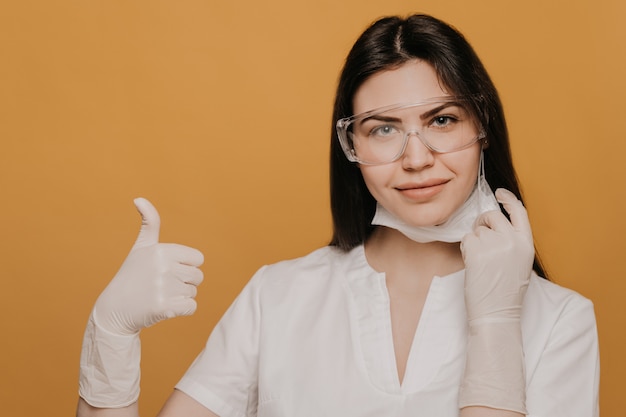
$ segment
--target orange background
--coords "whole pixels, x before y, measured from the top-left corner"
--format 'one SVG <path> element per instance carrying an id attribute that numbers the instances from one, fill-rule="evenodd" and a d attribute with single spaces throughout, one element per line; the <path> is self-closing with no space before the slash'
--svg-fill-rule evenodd
<path id="1" fill-rule="evenodd" d="M 132 244 L 140 224 L 131 199 L 142 195 L 154 201 L 162 216 L 162 239 L 198 247 L 207 256 L 197 315 L 164 323 L 144 331 L 142 415 L 154 415 L 180 376 L 204 344 L 209 331 L 254 271 L 263 264 L 301 255 L 327 242 L 330 236 L 327 182 L 328 134 L 334 88 L 344 56 L 360 31 L 378 16 L 419 11 L 433 14 L 461 28 L 483 59 L 501 93 L 509 119 L 515 157 L 540 250 L 555 281 L 576 290 L 595 301 L 600 335 L 602 366 L 601 408 L 604 416 L 622 416 L 626 342 L 625 284 L 626 140 L 626 50 L 626 4 L 620 0 L 524 1 L 277 0 L 233 2 L 210 0 L 167 1 L 5 0 L 0 7 L 0 280 L 0 402 L 3 416 L 73 416 L 77 393 L 78 360 L 84 326 L 94 300 L 114 274 Z"/>

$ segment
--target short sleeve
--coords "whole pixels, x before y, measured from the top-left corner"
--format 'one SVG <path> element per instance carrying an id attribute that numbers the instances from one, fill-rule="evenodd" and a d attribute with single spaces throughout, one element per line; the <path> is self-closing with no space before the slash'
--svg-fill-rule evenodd
<path id="1" fill-rule="evenodd" d="M 221 417 L 241 417 L 256 416 L 257 398 L 258 363 L 260 315 L 259 294 L 265 266 L 257 272 L 228 309 L 212 332 L 205 347 L 175 387 L 185 393 Z"/>
<path id="2" fill-rule="evenodd" d="M 569 300 L 555 324 L 527 388 L 527 408 L 529 417 L 597 417 L 599 413 L 598 404 L 599 376 L 599 355 L 596 322 L 592 302 L 577 295 Z"/>

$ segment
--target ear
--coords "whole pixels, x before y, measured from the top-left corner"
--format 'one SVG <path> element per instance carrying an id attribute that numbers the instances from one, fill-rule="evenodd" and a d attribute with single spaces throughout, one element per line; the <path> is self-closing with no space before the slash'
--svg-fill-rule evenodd
<path id="1" fill-rule="evenodd" d="M 481 140 L 482 146 L 482 150 L 484 150 L 488 148 L 489 146 L 489 142 L 487 138 L 488 137 L 486 137 Z"/>

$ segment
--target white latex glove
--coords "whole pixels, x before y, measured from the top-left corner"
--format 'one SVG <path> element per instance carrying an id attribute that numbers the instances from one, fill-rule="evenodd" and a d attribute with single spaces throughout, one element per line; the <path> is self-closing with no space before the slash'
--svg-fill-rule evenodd
<path id="1" fill-rule="evenodd" d="M 465 267 L 465 296 L 469 330 L 466 367 L 460 393 L 460 407 L 473 406 L 482 406 L 513 411 L 525 414 L 525 378 L 523 346 L 521 332 L 521 314 L 524 297 L 529 283 L 534 257 L 534 248 L 532 234 L 526 210 L 513 193 L 499 188 L 495 193 L 497 199 L 510 215 L 510 223 L 500 211 L 486 212 L 478 218 L 473 232 L 463 238 L 461 245 Z"/>
<path id="2" fill-rule="evenodd" d="M 142 217 L 142 225 L 135 244 L 118 272 L 99 297 L 90 316 L 84 336 L 80 370 L 79 393 L 84 400 L 95 407 L 110 408 L 127 406 L 137 400 L 139 392 L 140 369 L 139 365 L 141 353 L 139 334 L 140 330 L 168 318 L 193 314 L 197 307 L 194 297 L 203 278 L 202 271 L 198 268 L 203 262 L 203 254 L 196 249 L 176 244 L 159 243 L 160 218 L 158 212 L 147 199 L 137 198 L 135 204 Z"/>

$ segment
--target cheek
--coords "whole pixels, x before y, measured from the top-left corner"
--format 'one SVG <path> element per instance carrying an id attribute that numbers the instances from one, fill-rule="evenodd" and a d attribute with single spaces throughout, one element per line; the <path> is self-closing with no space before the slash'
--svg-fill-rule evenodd
<path id="1" fill-rule="evenodd" d="M 457 192 L 470 194 L 478 178 L 479 170 L 480 152 L 480 148 L 476 147 L 449 154 L 443 154 L 439 156 L 441 162 L 447 169 L 453 173 L 456 179 L 457 187 Z"/>
<path id="2" fill-rule="evenodd" d="M 381 192 L 387 183 L 387 179 L 391 177 L 391 174 L 387 172 L 388 168 L 385 166 L 361 166 L 360 170 L 367 188 L 374 198 L 378 201 L 381 196 Z"/>
<path id="3" fill-rule="evenodd" d="M 469 148 L 455 152 L 442 154 L 439 154 L 439 158 L 450 170 L 454 171 L 459 175 L 466 175 L 469 173 L 478 173 L 479 162 L 480 158 L 481 148 L 478 143 L 477 143 Z"/>
<path id="4" fill-rule="evenodd" d="M 449 164 L 449 168 L 455 172 L 461 183 L 467 190 L 467 194 L 471 193 L 479 175 L 479 170 L 480 150 L 475 150 L 471 149 L 468 151 L 473 151 L 465 155 L 459 155 L 459 158 Z"/>

